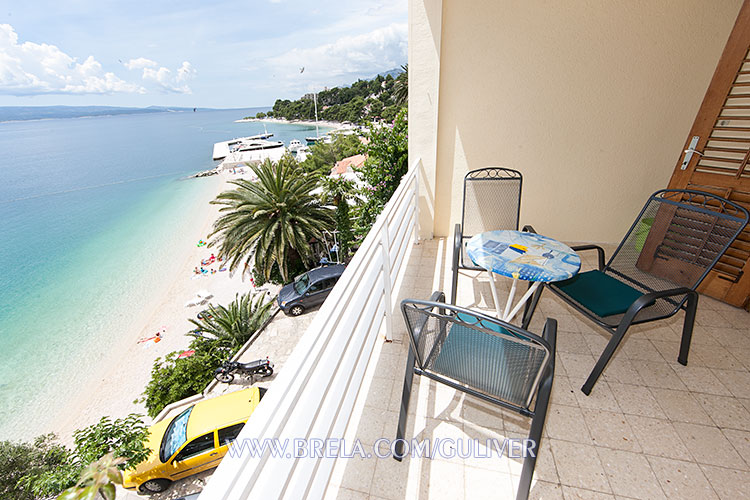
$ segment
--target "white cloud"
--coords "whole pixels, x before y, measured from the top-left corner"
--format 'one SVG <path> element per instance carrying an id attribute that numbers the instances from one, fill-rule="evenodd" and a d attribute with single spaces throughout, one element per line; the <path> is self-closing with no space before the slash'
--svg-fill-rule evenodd
<path id="1" fill-rule="evenodd" d="M 308 91 L 313 87 L 319 87 L 326 85 L 348 83 L 359 77 L 369 77 L 381 71 L 398 67 L 407 61 L 408 28 L 406 24 L 393 24 L 361 35 L 341 37 L 332 43 L 311 48 L 295 49 L 266 61 L 276 76 L 288 81 L 290 89 Z M 300 73 L 301 67 L 305 68 L 304 73 Z"/>
<path id="2" fill-rule="evenodd" d="M 68 55 L 53 45 L 30 42 L 19 43 L 17 34 L 10 24 L 0 24 L 0 94 L 21 96 L 45 94 L 100 94 L 123 93 L 145 93 L 145 89 L 138 85 L 126 82 L 110 72 L 105 72 L 100 64 L 91 55 L 81 64 L 77 59 Z"/>
<path id="3" fill-rule="evenodd" d="M 136 69 L 140 69 L 150 67 L 154 67 L 158 65 L 156 62 L 146 58 L 140 57 L 142 58 L 132 59 L 124 64 L 125 67 L 130 70 Z"/>

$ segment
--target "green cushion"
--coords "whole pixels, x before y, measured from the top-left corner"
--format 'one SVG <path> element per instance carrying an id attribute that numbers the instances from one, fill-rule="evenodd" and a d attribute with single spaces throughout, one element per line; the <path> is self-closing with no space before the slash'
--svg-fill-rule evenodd
<path id="1" fill-rule="evenodd" d="M 561 291 L 590 311 L 601 317 L 625 313 L 633 302 L 644 294 L 628 285 L 597 270 L 577 274 L 572 278 L 555 284 Z"/>

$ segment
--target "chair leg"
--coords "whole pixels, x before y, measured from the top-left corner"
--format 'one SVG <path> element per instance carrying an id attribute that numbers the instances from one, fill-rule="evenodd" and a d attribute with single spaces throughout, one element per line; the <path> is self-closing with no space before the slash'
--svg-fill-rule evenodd
<path id="1" fill-rule="evenodd" d="M 622 340 L 626 332 L 630 325 L 631 321 L 624 321 L 617 328 L 594 367 L 581 389 L 587 396 L 590 395 L 591 391 Z"/>
<path id="2" fill-rule="evenodd" d="M 696 314 L 699 295 L 694 291 L 688 295 L 686 313 L 684 322 L 678 362 L 683 365 L 687 365 L 687 362 Z"/>
<path id="3" fill-rule="evenodd" d="M 522 320 L 522 329 L 527 330 L 532 318 L 542 293 L 544 287 L 544 283 L 541 283 L 540 285 L 534 293 L 531 299 L 525 304 Z M 532 282 L 529 282 L 529 287 L 532 287 Z"/>
<path id="4" fill-rule="evenodd" d="M 531 423 L 531 427 L 529 437 L 529 447 L 525 449 L 526 454 L 524 458 L 523 466 L 518 486 L 516 500 L 526 500 L 528 497 L 534 472 L 538 454 L 541 446 L 542 432 L 544 427 L 553 381 L 553 373 L 551 369 L 549 374 L 540 385 L 537 397 L 534 416 Z"/>
<path id="5" fill-rule="evenodd" d="M 460 262 L 462 241 L 461 228 L 461 224 L 456 224 L 454 230 L 454 238 L 452 262 L 452 284 L 451 289 L 450 304 L 456 305 L 457 289 L 458 273 Z"/>
<path id="6" fill-rule="evenodd" d="M 406 427 L 407 418 L 414 374 L 415 358 L 412 348 L 409 348 L 403 387 L 398 424 L 394 457 L 399 463 L 402 459 L 404 454 L 404 438 Z"/>

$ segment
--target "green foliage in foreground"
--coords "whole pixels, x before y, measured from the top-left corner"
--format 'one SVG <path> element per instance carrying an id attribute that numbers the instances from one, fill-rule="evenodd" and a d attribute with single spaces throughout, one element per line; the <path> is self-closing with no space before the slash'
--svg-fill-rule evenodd
<path id="1" fill-rule="evenodd" d="M 180 352 L 176 351 L 155 360 L 152 370 L 152 376 L 139 402 L 144 402 L 149 416 L 155 417 L 163 408 L 172 403 L 202 392 L 213 379 L 215 369 L 221 365 L 223 361 L 237 352 L 268 318 L 273 304 L 273 298 L 266 299 L 263 293 L 254 298 L 251 293 L 236 297 L 234 301 L 226 306 L 208 306 L 208 314 L 201 320 L 191 320 L 200 331 L 189 345 L 196 354 L 185 358 L 178 358 Z"/>
<path id="2" fill-rule="evenodd" d="M 75 485 L 88 464 L 98 460 L 110 452 L 123 459 L 117 462 L 121 468 L 133 467 L 148 457 L 149 452 L 145 446 L 148 431 L 139 414 L 131 414 L 124 418 L 112 421 L 109 417 L 103 417 L 98 423 L 74 432 L 75 448 L 71 450 L 55 442 L 55 436 L 50 434 L 37 437 L 33 442 L 0 442 L 0 497 L 4 500 L 29 500 L 57 495 L 62 491 Z"/>
<path id="3" fill-rule="evenodd" d="M 92 463 L 83 470 L 76 484 L 67 489 L 59 496 L 57 500 L 94 500 L 99 496 L 106 500 L 115 500 L 116 496 L 116 484 L 122 484 L 122 473 L 118 468 L 125 460 L 121 458 L 115 458 L 114 453 L 109 453 L 100 459 Z"/>

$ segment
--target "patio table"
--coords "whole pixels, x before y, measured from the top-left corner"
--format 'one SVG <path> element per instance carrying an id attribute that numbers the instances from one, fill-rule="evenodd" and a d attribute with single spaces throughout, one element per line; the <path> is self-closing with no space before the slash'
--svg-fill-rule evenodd
<path id="1" fill-rule="evenodd" d="M 511 321 L 541 283 L 566 280 L 576 275 L 580 269 L 581 261 L 576 252 L 566 245 L 549 237 L 534 233 L 509 230 L 496 230 L 477 234 L 468 241 L 466 249 L 468 255 L 476 265 L 487 270 L 491 284 L 491 289 L 498 317 L 504 321 Z M 513 282 L 504 310 L 501 312 L 496 285 L 493 273 L 512 278 Z M 532 282 L 532 284 L 516 305 L 511 308 L 519 279 Z"/>

